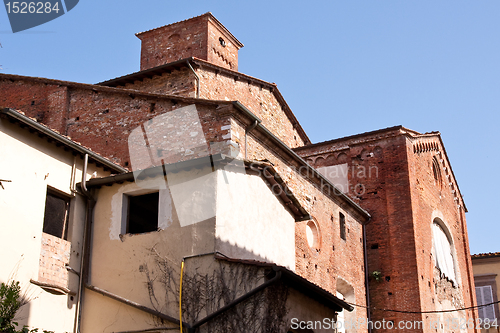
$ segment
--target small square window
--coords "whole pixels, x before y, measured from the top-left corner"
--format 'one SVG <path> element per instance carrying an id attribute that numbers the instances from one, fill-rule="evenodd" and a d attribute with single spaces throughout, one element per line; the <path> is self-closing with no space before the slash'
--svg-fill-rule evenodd
<path id="1" fill-rule="evenodd" d="M 339 214 L 339 219 L 340 231 L 340 235 L 341 239 L 346 240 L 346 229 L 345 218 L 344 214 L 340 213 Z"/>
<path id="2" fill-rule="evenodd" d="M 159 198 L 159 192 L 133 196 L 128 195 L 128 208 L 127 233 L 136 234 L 144 233 L 158 230 L 158 220 Z"/>
<path id="3" fill-rule="evenodd" d="M 43 232 L 66 240 L 67 236 L 68 223 L 69 209 L 70 198 L 60 194 L 53 190 L 48 189 L 46 198 L 44 218 L 43 228 Z"/>

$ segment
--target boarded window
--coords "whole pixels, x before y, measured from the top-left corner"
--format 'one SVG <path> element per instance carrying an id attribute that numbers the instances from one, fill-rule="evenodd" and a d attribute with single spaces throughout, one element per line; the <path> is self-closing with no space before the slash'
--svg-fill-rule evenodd
<path id="1" fill-rule="evenodd" d="M 45 208 L 43 228 L 43 232 L 54 236 L 63 239 L 67 239 L 67 231 L 69 211 L 69 205 L 70 199 L 48 188 L 47 192 Z"/>
<path id="2" fill-rule="evenodd" d="M 158 230 L 158 220 L 159 198 L 159 191 L 154 193 L 134 196 L 128 196 L 128 214 L 127 233 L 137 234 L 149 232 Z"/>
<path id="3" fill-rule="evenodd" d="M 340 213 L 339 214 L 339 219 L 340 231 L 340 235 L 341 239 L 346 240 L 346 227 L 345 218 L 344 214 Z"/>
<path id="4" fill-rule="evenodd" d="M 479 305 L 489 304 L 494 302 L 492 290 L 491 286 L 481 286 L 474 288 L 476 289 L 477 303 Z M 481 319 L 485 320 L 486 319 L 490 319 L 488 320 L 493 321 L 496 319 L 494 305 L 490 305 L 478 308 L 478 312 Z"/>
<path id="5" fill-rule="evenodd" d="M 442 274 L 452 281 L 456 283 L 455 272 L 455 268 L 453 254 L 453 247 L 447 234 L 441 224 L 437 222 L 439 220 L 435 220 L 433 224 L 433 242 L 435 253 L 436 261 L 436 265 L 440 270 Z"/>

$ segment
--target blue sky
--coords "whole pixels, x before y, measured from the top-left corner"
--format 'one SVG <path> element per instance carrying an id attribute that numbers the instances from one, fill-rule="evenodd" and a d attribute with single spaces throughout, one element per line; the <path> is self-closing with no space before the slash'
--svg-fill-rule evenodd
<path id="1" fill-rule="evenodd" d="M 500 153 L 496 145 L 497 126 L 500 122 L 500 0 L 462 1 L 369 0 L 365 1 L 219 1 L 102 0 L 81 0 L 73 10 L 53 21 L 26 31 L 12 34 L 5 9 L 0 8 L 0 65 L 2 73 L 43 77 L 88 83 L 95 83 L 139 70 L 140 42 L 135 33 L 178 21 L 210 11 L 246 46 L 239 52 L 239 71 L 278 84 L 278 87 L 313 142 L 317 142 L 396 125 L 401 125 L 420 132 L 440 131 L 468 209 L 467 220 L 472 253 L 500 251 L 498 237 L 500 230 L 497 208 L 499 203 L 497 195 Z"/>

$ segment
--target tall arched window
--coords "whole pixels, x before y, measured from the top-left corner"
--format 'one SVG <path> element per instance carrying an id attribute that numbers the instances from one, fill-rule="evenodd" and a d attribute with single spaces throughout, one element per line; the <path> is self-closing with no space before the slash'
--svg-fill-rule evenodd
<path id="1" fill-rule="evenodd" d="M 453 258 L 453 248 L 452 243 L 447 233 L 444 228 L 446 228 L 440 222 L 437 218 L 433 223 L 433 242 L 435 251 L 436 261 L 436 266 L 440 269 L 441 273 L 447 277 L 450 281 L 456 282 L 454 259 Z"/>

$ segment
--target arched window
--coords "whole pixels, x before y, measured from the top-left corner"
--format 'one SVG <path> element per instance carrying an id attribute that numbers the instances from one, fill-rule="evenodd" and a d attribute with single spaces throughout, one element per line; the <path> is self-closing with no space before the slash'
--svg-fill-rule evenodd
<path id="1" fill-rule="evenodd" d="M 436 265 L 440 270 L 442 274 L 446 276 L 450 281 L 456 282 L 454 259 L 453 258 L 453 247 L 450 238 L 445 230 L 444 224 L 443 226 L 437 218 L 433 223 L 433 241 L 435 252 Z"/>

